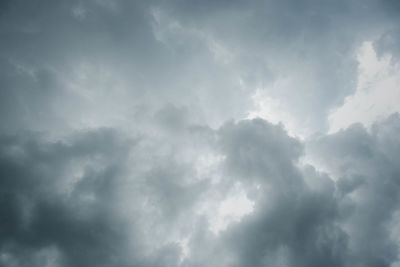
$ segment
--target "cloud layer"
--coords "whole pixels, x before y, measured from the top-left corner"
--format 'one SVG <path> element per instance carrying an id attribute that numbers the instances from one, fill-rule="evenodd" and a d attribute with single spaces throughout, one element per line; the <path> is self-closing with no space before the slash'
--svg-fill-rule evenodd
<path id="1" fill-rule="evenodd" d="M 399 17 L 400 7 L 396 1 L 257 1 L 126 1 L 122 0 L 50 1 L 17 1 L 0 1 L 0 226 L 0 265 L 14 267 L 37 266 L 56 267 L 105 266 L 126 267 L 275 266 L 282 267 L 343 266 L 354 267 L 399 266 L 400 224 L 400 140 L 398 136 L 400 123 L 399 108 L 392 96 L 398 91 L 396 83 L 380 82 L 398 77 Z"/>

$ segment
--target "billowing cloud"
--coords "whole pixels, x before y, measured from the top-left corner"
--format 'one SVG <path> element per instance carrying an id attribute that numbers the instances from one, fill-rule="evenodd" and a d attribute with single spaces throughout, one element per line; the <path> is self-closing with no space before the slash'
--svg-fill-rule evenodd
<path id="1" fill-rule="evenodd" d="M 359 124 L 354 125 L 345 130 L 329 136 L 321 136 L 310 142 L 309 147 L 312 156 L 322 161 L 326 167 L 337 179 L 336 183 L 342 209 L 342 224 L 350 238 L 350 247 L 356 262 L 360 260 L 362 266 L 389 266 L 398 259 L 398 237 L 392 235 L 393 228 L 397 230 L 398 226 L 392 222 L 399 210 L 399 164 L 398 160 L 399 144 L 396 132 L 399 128 L 400 119 L 398 114 L 394 114 L 384 121 L 374 124 L 370 133 Z"/>
<path id="2" fill-rule="evenodd" d="M 399 199 L 400 151 L 398 103 L 398 44 L 399 6 L 396 1 L 269 1 L 155 1 L 99 0 L 67 1 L 16 1 L 0 1 L 0 203 L 0 265 L 10 267 L 41 266 L 56 267 L 89 266 L 143 267 L 188 266 L 254 267 L 261 266 L 336 266 L 351 267 L 399 266 L 400 218 Z"/>
<path id="3" fill-rule="evenodd" d="M 145 149 L 150 141 L 142 138 L 127 138 L 114 130 L 102 129 L 79 133 L 58 142 L 46 140 L 38 134 L 27 133 L 16 136 L 3 136 L 1 144 L 2 208 L 2 263 L 16 266 L 52 264 L 56 266 L 179 266 L 215 266 L 262 266 L 270 264 L 281 266 L 374 266 L 378 264 L 388 266 L 397 260 L 397 240 L 390 236 L 393 217 L 398 211 L 398 141 L 395 137 L 399 122 L 398 114 L 382 123 L 374 125 L 372 134 L 357 125 L 337 134 L 319 137 L 307 143 L 307 148 L 325 164 L 336 180 L 310 166 L 299 165 L 299 159 L 303 152 L 302 143 L 286 134 L 281 125 L 273 125 L 260 119 L 226 124 L 216 131 L 201 137 L 200 148 L 220 156 L 220 160 L 214 162 L 214 176 L 202 170 L 195 170 L 196 158 L 178 161 L 165 151 Z M 229 192 L 239 186 L 253 206 L 251 212 L 231 221 L 220 231 L 213 231 L 213 213 L 200 211 L 203 204 L 229 199 Z M 163 136 L 162 140 L 171 141 L 171 136 Z M 184 151 L 172 151 L 188 155 L 187 147 Z M 199 133 L 195 132 L 188 133 L 192 138 Z"/>

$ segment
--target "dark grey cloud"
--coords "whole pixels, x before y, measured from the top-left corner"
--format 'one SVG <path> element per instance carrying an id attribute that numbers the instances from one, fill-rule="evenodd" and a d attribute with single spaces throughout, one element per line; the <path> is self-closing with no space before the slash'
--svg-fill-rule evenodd
<path id="1" fill-rule="evenodd" d="M 18 136 L 1 136 L 1 143 L 1 229 L 2 266 L 127 266 L 128 251 L 123 247 L 128 242 L 123 230 L 128 226 L 116 217 L 113 207 L 117 192 L 117 186 L 122 167 L 121 160 L 125 155 L 125 143 L 119 143 L 113 131 L 107 129 L 81 134 L 70 143 L 59 142 L 51 143 L 45 142 L 31 133 L 22 134 Z M 72 179 L 81 162 L 86 162 L 82 168 L 83 173 L 77 182 Z M 35 264 L 34 258 L 47 250 L 51 253 L 42 255 L 43 260 Z M 100 168 L 90 164 L 101 164 Z"/>
<path id="2" fill-rule="evenodd" d="M 300 157 L 301 144 L 284 133 L 279 126 L 271 125 L 262 120 L 247 121 L 224 126 L 221 137 L 222 143 L 234 136 L 238 139 L 228 145 L 230 141 L 224 144 L 226 156 L 224 169 L 228 166 L 230 174 L 244 183 L 255 183 L 259 185 L 256 191 L 247 186 L 247 192 L 255 202 L 255 211 L 237 223 L 231 225 L 218 237 L 207 235 L 204 231 L 204 226 L 199 227 L 192 239 L 193 247 L 202 246 L 213 249 L 196 250 L 186 263 L 190 266 L 216 265 L 221 266 L 318 266 L 391 266 L 398 261 L 398 237 L 393 236 L 394 219 L 400 208 L 398 204 L 399 166 L 397 154 L 399 153 L 398 139 L 395 135 L 399 125 L 399 115 L 395 114 L 384 122 L 375 124 L 370 133 L 357 124 L 347 130 L 333 135 L 319 137 L 307 143 L 307 150 L 325 164 L 329 170 L 339 176 L 337 180 L 333 180 L 326 174 L 317 171 L 311 166 L 300 167 L 296 162 Z M 285 157 L 281 156 L 287 149 L 288 143 L 292 149 Z M 291 174 L 285 180 L 288 170 L 292 170 Z M 274 147 L 278 148 L 282 154 L 277 153 Z"/>
<path id="3" fill-rule="evenodd" d="M 157 140 L 149 140 L 149 137 L 136 137 L 126 136 L 114 129 L 103 128 L 76 132 L 54 142 L 43 134 L 32 132 L 25 132 L 14 135 L 2 135 L 0 144 L 1 208 L 1 264 L 7 266 L 178 266 L 182 248 L 170 235 L 174 236 L 182 231 L 186 233 L 194 214 L 192 209 L 202 194 L 208 187 L 207 180 L 191 181 L 196 174 L 192 166 L 171 157 L 172 153 L 177 154 L 178 150 L 165 153 L 164 148 L 158 147 Z M 168 128 L 163 141 L 168 140 L 170 132 Z"/>
<path id="4" fill-rule="evenodd" d="M 281 177 L 281 170 L 288 170 L 288 179 L 294 179 L 295 175 L 290 172 L 294 162 L 302 153 L 302 147 L 299 141 L 293 138 L 288 137 L 282 125 L 272 125 L 260 119 L 242 121 L 239 124 L 229 123 L 223 126 L 220 130 L 220 145 L 226 156 L 226 160 L 227 168 L 235 173 L 240 177 L 246 177 L 250 178 L 255 177 L 261 180 L 266 178 L 279 180 L 286 179 Z"/>
<path id="5" fill-rule="evenodd" d="M 204 229 L 203 223 L 199 225 L 191 241 L 195 250 L 187 262 L 188 266 L 264 266 L 268 265 L 281 266 L 346 266 L 348 259 L 348 236 L 341 228 L 339 224 L 340 212 L 336 196 L 334 183 L 328 176 L 316 172 L 311 166 L 304 169 L 297 167 L 297 162 L 302 152 L 302 145 L 299 141 L 287 136 L 281 125 L 272 125 L 260 119 L 227 124 L 219 130 L 221 148 L 225 156 L 223 167 L 227 177 L 232 177 L 244 184 L 249 197 L 255 201 L 255 211 L 237 223 L 231 225 L 218 238 L 209 234 Z M 306 183 L 312 180 L 317 181 L 311 186 Z"/>
<path id="6" fill-rule="evenodd" d="M 358 77 L 357 53 L 365 41 L 371 41 L 378 55 L 391 54 L 393 65 L 398 61 L 399 6 L 396 1 L 257 1 L 129 1 L 125 0 L 47 1 L 17 1 L 0 1 L 0 188 L 0 265 L 20 267 L 29 266 L 139 266 L 147 267 L 170 266 L 347 266 L 398 266 L 399 236 L 399 141 L 400 119 L 398 114 L 377 122 L 368 130 L 358 123 L 334 134 L 325 134 L 328 113 L 355 91 Z M 260 119 L 245 119 L 254 106 L 252 95 L 259 91 L 280 104 L 278 112 L 291 115 L 300 132 L 321 132 L 303 141 L 288 135 L 286 121 L 276 124 Z M 242 207 L 243 197 L 251 206 L 251 210 Z"/>
<path id="7" fill-rule="evenodd" d="M 389 225 L 395 214 L 399 209 L 399 165 L 397 153 L 399 152 L 399 142 L 396 136 L 400 120 L 398 114 L 394 114 L 386 120 L 375 124 L 370 133 L 360 125 L 354 125 L 345 131 L 329 136 L 322 136 L 310 142 L 309 149 L 314 157 L 318 157 L 321 161 L 326 162 L 327 169 L 338 177 L 338 192 L 341 196 L 339 203 L 342 207 L 343 225 L 351 239 L 354 261 L 363 266 L 389 266 L 393 262 L 398 260 L 398 240 L 393 239 Z"/>
<path id="8" fill-rule="evenodd" d="M 231 169 L 236 172 L 246 170 L 240 176 L 243 180 L 256 174 L 259 183 L 260 197 L 256 203 L 256 209 L 254 213 L 243 219 L 241 223 L 235 226 L 226 233 L 225 241 L 238 257 L 236 266 L 263 266 L 271 264 L 281 266 L 343 266 L 345 261 L 345 254 L 347 242 L 346 236 L 337 225 L 337 205 L 334 195 L 334 185 L 330 179 L 312 171 L 308 171 L 306 175 L 315 176 L 315 180 L 326 180 L 325 185 L 315 190 L 308 188 L 304 181 L 302 171 L 297 168 L 295 164 L 302 152 L 302 146 L 298 141 L 287 136 L 280 126 L 271 125 L 261 120 L 254 120 L 241 123 L 231 129 L 232 133 L 238 138 L 229 146 L 236 151 L 229 151 L 227 157 Z M 231 157 L 241 157 L 231 163 Z M 244 162 L 244 167 L 238 162 Z M 225 140 L 231 138 L 223 136 Z"/>
<path id="9" fill-rule="evenodd" d="M 165 154 L 164 148 L 148 150 L 155 142 L 143 137 L 131 138 L 108 128 L 76 133 L 59 141 L 49 141 L 39 134 L 29 132 L 18 135 L 3 135 L 1 139 L 1 239 L 2 263 L 7 266 L 39 266 L 52 263 L 56 266 L 177 266 L 264 266 L 270 264 L 281 266 L 388 266 L 397 260 L 397 241 L 390 236 L 390 223 L 398 208 L 398 142 L 396 135 L 400 121 L 398 115 L 394 115 L 386 121 L 374 126 L 371 133 L 356 125 L 343 132 L 318 138 L 307 143 L 307 149 L 316 155 L 340 177 L 336 182 L 326 174 L 317 171 L 311 166 L 299 166 L 299 159 L 304 152 L 302 143 L 286 134 L 281 125 L 273 125 L 261 119 L 226 124 L 212 134 L 199 135 L 199 131 L 204 133 L 201 127 L 188 126 L 189 145 L 194 145 L 196 135 L 204 141 L 196 144 L 197 149 L 214 147 L 214 152 L 222 154 L 223 161 L 218 164 L 218 172 L 222 177 L 216 184 L 204 177 L 199 180 L 197 171 L 193 168 L 196 158 L 187 158 L 185 163 L 177 154 L 188 157 L 188 148 L 176 148 Z M 203 201 L 220 200 L 235 183 L 241 184 L 247 195 L 254 203 L 254 211 L 237 222 L 232 223 L 218 235 L 210 232 L 210 220 L 195 211 Z M 182 261 L 183 249 L 180 238 L 188 238 L 186 245 L 190 252 Z M 161 138 L 164 142 L 173 141 L 174 137 L 168 128 Z"/>

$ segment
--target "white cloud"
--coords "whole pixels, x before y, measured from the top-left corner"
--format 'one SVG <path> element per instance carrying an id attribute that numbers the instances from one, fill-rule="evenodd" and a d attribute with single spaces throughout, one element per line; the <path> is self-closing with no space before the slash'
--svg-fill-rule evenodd
<path id="1" fill-rule="evenodd" d="M 400 66 L 397 62 L 392 62 L 390 54 L 379 58 L 376 53 L 371 42 L 364 42 L 359 50 L 358 57 L 359 64 L 358 75 L 358 83 L 356 92 L 352 95 L 346 98 L 344 104 L 340 107 L 332 111 L 329 116 L 329 132 L 332 133 L 347 127 L 352 124 L 358 122 L 368 127 L 376 120 L 380 120 L 395 112 L 400 111 Z"/>
<path id="2" fill-rule="evenodd" d="M 239 183 L 234 186 L 233 192 L 224 200 L 217 204 L 217 209 L 209 212 L 214 215 L 211 215 L 209 219 L 210 221 L 210 229 L 214 234 L 218 234 L 219 232 L 224 230 L 232 223 L 240 221 L 242 217 L 252 212 L 254 208 L 254 202 L 248 199 L 244 191 L 241 187 Z"/>
<path id="3" fill-rule="evenodd" d="M 258 88 L 252 96 L 253 105 L 253 109 L 248 112 L 246 119 L 261 118 L 275 124 L 282 123 L 290 136 L 297 137 L 303 139 L 312 133 L 312 129 L 308 128 L 303 124 L 300 124 L 297 118 L 291 114 L 281 101 L 277 98 L 274 98 L 268 95 L 268 90 Z M 278 88 L 291 86 L 291 81 L 288 79 L 282 79 L 277 81 L 273 84 L 274 90 Z"/>

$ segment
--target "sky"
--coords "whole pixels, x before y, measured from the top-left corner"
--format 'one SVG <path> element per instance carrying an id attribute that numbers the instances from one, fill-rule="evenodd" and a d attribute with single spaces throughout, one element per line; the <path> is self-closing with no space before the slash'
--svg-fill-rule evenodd
<path id="1" fill-rule="evenodd" d="M 167 0 L 1 0 L 0 5 L 0 267 L 288 267 L 400 267 L 400 74 L 400 2 L 396 0 Z"/>

